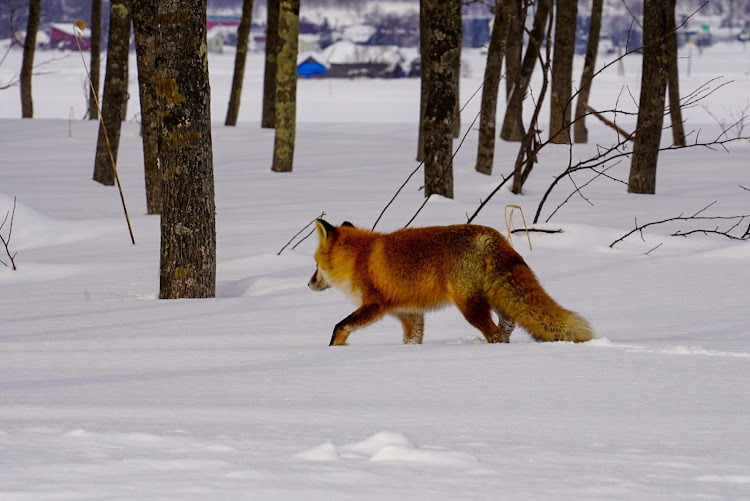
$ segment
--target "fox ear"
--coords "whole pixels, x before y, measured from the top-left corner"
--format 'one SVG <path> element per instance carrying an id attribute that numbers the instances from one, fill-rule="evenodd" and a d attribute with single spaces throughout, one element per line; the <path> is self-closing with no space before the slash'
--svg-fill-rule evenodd
<path id="1" fill-rule="evenodd" d="M 356 226 L 352 224 L 352 223 L 348 221 L 344 221 L 341 225 L 343 227 L 349 227 L 353 228 Z"/>
<path id="2" fill-rule="evenodd" d="M 321 243 L 325 242 L 330 236 L 334 232 L 334 227 L 324 220 L 322 219 L 316 219 L 316 227 L 319 238 Z"/>

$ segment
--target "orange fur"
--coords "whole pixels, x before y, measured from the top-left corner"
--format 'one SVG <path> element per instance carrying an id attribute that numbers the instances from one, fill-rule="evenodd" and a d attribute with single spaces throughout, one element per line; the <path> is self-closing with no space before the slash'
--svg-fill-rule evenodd
<path id="1" fill-rule="evenodd" d="M 522 325 L 537 341 L 588 341 L 594 337 L 593 330 L 581 316 L 559 306 L 543 289 L 523 259 L 496 230 L 484 226 L 466 225 L 405 229 L 385 234 L 358 229 L 347 223 L 335 228 L 321 219 L 316 224 L 320 241 L 315 256 L 317 268 L 309 283 L 310 289 L 321 290 L 333 286 L 347 293 L 360 307 L 335 326 L 330 345 L 345 345 L 350 333 L 380 319 L 388 313 L 401 319 L 404 332 L 404 343 L 421 343 L 424 327 L 424 312 L 454 303 L 469 323 L 479 329 L 489 342 L 507 342 L 516 324 Z M 497 325 L 492 319 L 491 310 L 500 317 Z"/>

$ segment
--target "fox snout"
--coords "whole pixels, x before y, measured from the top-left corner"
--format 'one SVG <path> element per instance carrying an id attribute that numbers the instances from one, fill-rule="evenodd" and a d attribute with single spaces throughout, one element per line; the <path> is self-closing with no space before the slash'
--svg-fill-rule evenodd
<path id="1" fill-rule="evenodd" d="M 312 276 L 308 283 L 309 288 L 316 291 L 322 291 L 329 288 L 331 285 L 318 270 L 316 267 L 316 270 Z"/>

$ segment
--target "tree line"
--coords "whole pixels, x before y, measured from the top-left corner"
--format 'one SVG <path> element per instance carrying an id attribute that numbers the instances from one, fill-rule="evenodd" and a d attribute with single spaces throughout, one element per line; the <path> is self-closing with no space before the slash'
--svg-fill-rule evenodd
<path id="1" fill-rule="evenodd" d="M 128 48 L 131 25 L 135 36 L 147 213 L 161 215 L 160 298 L 214 297 L 216 276 L 216 240 L 210 100 L 206 43 L 206 0 L 111 0 L 109 38 L 101 107 L 98 99 L 101 20 L 101 0 L 91 0 L 91 85 L 89 118 L 96 119 L 102 110 L 92 178 L 102 184 L 115 184 L 118 143 L 127 100 Z M 482 90 L 476 171 L 492 174 L 496 137 L 521 144 L 512 177 L 514 193 L 520 193 L 541 148 L 550 143 L 588 142 L 586 117 L 602 116 L 587 104 L 594 80 L 602 11 L 602 0 L 591 0 L 591 19 L 583 73 L 575 93 L 572 72 L 576 40 L 577 0 L 494 0 L 494 18 Z M 420 0 L 421 99 L 417 156 L 424 166 L 424 195 L 453 197 L 453 143 L 460 133 L 461 0 Z M 643 67 L 637 126 L 627 139 L 633 141 L 628 192 L 654 194 L 658 157 L 668 89 L 674 144 L 684 144 L 676 60 L 675 0 L 643 0 Z M 267 34 L 261 126 L 275 129 L 272 171 L 292 173 L 295 147 L 297 63 L 300 0 L 268 0 Z M 244 0 L 238 31 L 237 53 L 225 126 L 237 123 L 254 0 Z M 23 117 L 33 117 L 31 83 L 35 41 L 41 7 L 40 0 L 30 0 L 27 32 L 20 82 Z M 524 125 L 523 108 L 528 102 L 533 72 L 540 71 L 543 79 L 541 95 L 535 96 L 532 122 Z M 549 93 L 549 129 L 545 140 L 537 124 L 547 89 Z M 498 125 L 497 102 L 503 78 L 507 105 L 502 123 Z M 534 20 L 530 28 L 524 24 L 528 15 Z"/>

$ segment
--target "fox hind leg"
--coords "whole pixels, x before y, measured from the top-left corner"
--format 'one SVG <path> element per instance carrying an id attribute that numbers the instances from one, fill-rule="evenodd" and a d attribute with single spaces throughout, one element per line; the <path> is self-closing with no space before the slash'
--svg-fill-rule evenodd
<path id="1" fill-rule="evenodd" d="M 498 310 L 494 310 L 498 316 L 498 326 L 505 340 L 504 342 L 509 342 L 509 339 L 514 329 L 515 329 L 516 323 L 508 317 Z"/>
<path id="2" fill-rule="evenodd" d="M 401 321 L 403 329 L 403 344 L 422 344 L 424 332 L 424 314 L 420 313 L 405 313 L 403 314 L 398 314 L 397 317 Z"/>
<path id="3" fill-rule="evenodd" d="M 495 324 L 492 317 L 490 304 L 484 296 L 477 295 L 462 299 L 455 303 L 467 321 L 473 326 L 481 331 L 488 343 L 507 343 L 514 324 L 511 323 L 509 327 L 501 322 L 502 328 Z"/>

